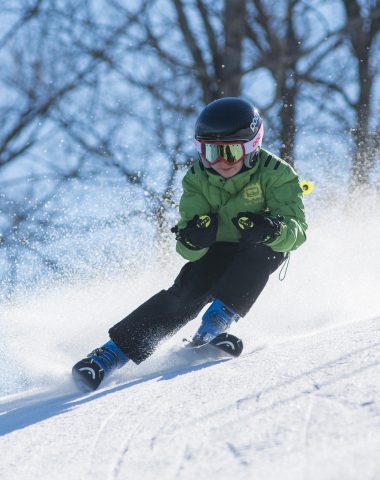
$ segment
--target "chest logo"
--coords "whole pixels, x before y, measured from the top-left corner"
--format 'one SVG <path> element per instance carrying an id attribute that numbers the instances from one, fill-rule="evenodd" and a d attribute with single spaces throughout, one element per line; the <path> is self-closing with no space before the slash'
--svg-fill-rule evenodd
<path id="1" fill-rule="evenodd" d="M 246 200 L 251 201 L 255 201 L 262 200 L 263 196 L 262 191 L 260 184 L 256 183 L 254 184 L 250 184 L 245 187 L 243 191 L 243 196 Z"/>

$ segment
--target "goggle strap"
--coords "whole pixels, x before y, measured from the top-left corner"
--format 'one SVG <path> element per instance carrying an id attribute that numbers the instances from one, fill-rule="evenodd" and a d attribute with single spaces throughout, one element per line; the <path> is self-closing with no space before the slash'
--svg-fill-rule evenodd
<path id="1" fill-rule="evenodd" d="M 261 125 L 257 133 L 253 139 L 248 142 L 244 143 L 244 148 L 245 154 L 247 154 L 251 153 L 256 150 L 260 143 L 263 137 L 263 133 L 264 129 L 263 124 L 262 122 Z"/>
<path id="2" fill-rule="evenodd" d="M 202 153 L 202 146 L 201 142 L 199 142 L 196 138 L 195 140 L 195 144 L 196 150 L 200 153 Z"/>

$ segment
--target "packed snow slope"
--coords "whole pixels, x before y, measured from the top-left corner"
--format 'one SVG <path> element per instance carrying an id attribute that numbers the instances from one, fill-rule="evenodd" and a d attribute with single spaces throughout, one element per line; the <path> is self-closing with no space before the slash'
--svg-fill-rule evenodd
<path id="1" fill-rule="evenodd" d="M 232 332 L 243 338 L 246 348 L 239 359 L 218 358 L 182 349 L 182 338 L 191 336 L 200 322 L 196 319 L 162 345 L 150 359 L 139 366 L 131 364 L 120 370 L 97 392 L 85 395 L 77 392 L 71 382 L 70 371 L 72 364 L 106 340 L 108 328 L 159 289 L 168 287 L 182 263 L 179 257 L 174 264 L 150 263 L 151 269 L 139 273 L 125 272 L 121 278 L 60 285 L 43 292 L 31 292 L 2 307 L 0 313 L 0 353 L 1 371 L 0 394 L 0 479 L 175 479 L 326 480 L 380 480 L 380 227 L 376 203 L 368 203 L 361 209 L 358 205 L 310 217 L 309 241 L 292 256 L 286 280 L 280 283 L 275 273 L 250 314 L 235 325 Z"/>
<path id="2" fill-rule="evenodd" d="M 158 479 L 315 479 L 380 479 L 380 319 L 372 319 L 247 351 L 241 358 L 231 360 L 194 358 L 185 365 L 138 375 L 138 369 L 128 368 L 120 378 L 97 392 L 81 396 L 69 390 L 56 397 L 53 392 L 11 398 L 1 403 L 0 478 L 9 479 Z M 185 360 L 177 353 L 171 352 L 172 361 Z"/>

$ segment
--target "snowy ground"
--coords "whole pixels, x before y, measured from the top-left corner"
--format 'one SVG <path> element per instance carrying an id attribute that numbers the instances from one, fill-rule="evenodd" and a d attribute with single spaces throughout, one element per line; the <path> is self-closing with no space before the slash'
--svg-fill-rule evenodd
<path id="1" fill-rule="evenodd" d="M 135 377 L 130 369 L 131 379 L 111 385 L 91 395 L 79 396 L 69 392 L 56 396 L 51 392 L 24 395 L 3 400 L 1 404 L 0 450 L 7 453 L 0 459 L 0 479 L 68 478 L 87 479 L 207 479 L 212 478 L 231 479 L 380 479 L 380 319 L 372 319 L 275 344 L 245 354 L 238 359 L 210 361 L 194 366 L 184 366 Z"/>
<path id="2" fill-rule="evenodd" d="M 127 365 L 97 392 L 82 396 L 74 391 L 69 372 L 73 363 L 107 339 L 107 329 L 150 295 L 169 285 L 180 264 L 166 268 L 114 280 L 61 286 L 39 295 L 24 297 L 0 310 L 0 360 L 2 369 L 0 387 L 0 479 L 167 479 L 334 480 L 380 480 L 380 308 L 380 258 L 379 225 L 373 226 L 379 215 L 357 210 L 357 215 L 333 215 L 311 223 L 309 242 L 292 257 L 286 282 L 279 282 L 275 275 L 250 314 L 235 326 L 234 333 L 244 338 L 245 350 L 239 359 L 211 359 L 184 352 L 180 347 L 182 337 L 191 335 L 198 323 L 193 322 L 162 346 L 153 357 L 139 366 Z"/>

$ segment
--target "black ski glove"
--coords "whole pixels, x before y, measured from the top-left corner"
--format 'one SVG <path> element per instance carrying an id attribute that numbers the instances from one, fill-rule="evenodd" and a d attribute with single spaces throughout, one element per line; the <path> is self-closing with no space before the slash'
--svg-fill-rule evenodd
<path id="1" fill-rule="evenodd" d="M 272 241 L 279 236 L 283 219 L 283 217 L 271 217 L 249 212 L 241 212 L 231 220 L 242 235 L 242 240 L 243 240 L 252 244 L 264 244 Z"/>
<path id="2" fill-rule="evenodd" d="M 187 224 L 185 228 L 180 229 L 176 226 L 171 229 L 171 232 L 176 234 L 176 240 L 180 241 L 185 246 L 191 250 L 198 250 L 209 247 L 216 241 L 217 227 L 218 229 L 217 215 L 211 213 L 206 215 L 195 215 Z"/>

